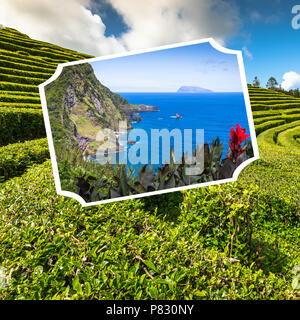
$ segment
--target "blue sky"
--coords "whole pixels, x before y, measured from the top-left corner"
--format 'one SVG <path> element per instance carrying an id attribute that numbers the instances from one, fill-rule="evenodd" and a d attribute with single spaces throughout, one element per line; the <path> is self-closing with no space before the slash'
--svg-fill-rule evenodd
<path id="1" fill-rule="evenodd" d="M 207 42 L 197 44 L 173 48 L 117 58 L 99 61 L 91 63 L 97 77 L 101 83 L 108 87 L 113 91 L 120 92 L 175 92 L 180 86 L 197 86 L 217 92 L 237 92 L 242 91 L 239 69 L 236 54 L 226 54 L 218 51 Z"/>
<path id="2" fill-rule="evenodd" d="M 257 75 L 263 87 L 266 83 L 269 77 L 273 76 L 287 89 L 300 87 L 300 29 L 294 30 L 291 23 L 294 16 L 292 12 L 293 6 L 300 4 L 300 0 L 153 0 L 149 1 L 133 0 L 28 0 L 24 1 L 18 0 L 0 0 L 0 24 L 18 29 L 33 38 L 57 44 L 72 49 L 98 56 L 140 49 L 150 48 L 184 41 L 188 41 L 211 37 L 228 48 L 238 50 L 243 50 L 247 79 L 250 84 L 253 79 Z"/>
<path id="3" fill-rule="evenodd" d="M 283 76 L 286 72 L 293 71 L 300 73 L 300 30 L 294 30 L 291 25 L 291 21 L 294 16 L 291 11 L 293 6 L 300 3 L 300 1 L 284 0 L 230 0 L 226 3 L 232 3 L 238 6 L 240 11 L 241 23 L 241 27 L 238 33 L 226 41 L 226 47 L 232 49 L 239 50 L 243 50 L 246 73 L 248 83 L 252 83 L 254 77 L 258 76 L 262 86 L 265 86 L 270 76 L 274 76 L 280 84 Z M 107 28 L 105 32 L 109 35 L 114 34 L 119 35 L 126 31 L 127 27 L 123 20 L 111 6 L 100 1 L 104 5 L 98 8 L 100 14 L 105 12 L 104 19 Z"/>

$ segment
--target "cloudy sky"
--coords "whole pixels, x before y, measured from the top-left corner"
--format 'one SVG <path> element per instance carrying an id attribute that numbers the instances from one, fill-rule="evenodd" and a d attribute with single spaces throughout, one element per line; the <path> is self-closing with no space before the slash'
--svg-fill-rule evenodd
<path id="1" fill-rule="evenodd" d="M 155 0 L 147 1 L 131 0 L 0 0 L 0 24 L 18 29 L 33 38 L 50 42 L 83 52 L 98 56 L 130 50 L 140 49 L 184 41 L 212 37 L 221 44 L 231 49 L 238 49 L 243 51 L 248 82 L 252 82 L 254 76 L 258 76 L 264 86 L 270 76 L 274 76 L 287 89 L 300 86 L 300 31 L 292 28 L 292 18 L 297 27 L 296 9 L 292 10 L 297 1 L 287 0 Z"/>
<path id="2" fill-rule="evenodd" d="M 177 47 L 134 55 L 98 61 L 91 63 L 96 75 L 100 82 L 115 92 L 176 92 L 182 86 L 198 86 L 218 92 L 238 92 L 242 91 L 242 86 L 237 58 L 236 54 L 228 54 L 218 51 L 209 42 L 195 44 Z"/>

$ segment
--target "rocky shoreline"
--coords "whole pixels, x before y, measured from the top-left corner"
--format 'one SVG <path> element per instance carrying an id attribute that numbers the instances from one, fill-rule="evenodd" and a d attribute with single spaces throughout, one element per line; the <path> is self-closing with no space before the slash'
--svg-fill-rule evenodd
<path id="1" fill-rule="evenodd" d="M 127 130 L 132 130 L 133 128 L 131 124 L 132 122 L 141 121 L 142 117 L 136 112 L 147 112 L 160 111 L 157 107 L 143 104 L 135 105 L 125 105 L 119 106 L 124 113 L 127 120 L 128 125 L 127 126 Z M 114 147 L 110 146 L 110 147 L 101 148 L 101 146 L 99 146 L 98 150 L 100 153 L 109 154 L 117 153 L 126 150 L 127 148 L 119 144 L 119 139 L 118 135 L 121 133 L 115 131 L 116 139 L 116 146 Z M 85 151 L 89 143 L 96 140 L 91 139 L 81 136 L 76 132 L 75 136 L 82 152 Z M 135 141 L 128 141 L 127 144 L 132 145 L 136 143 Z M 90 155 L 94 153 L 92 152 Z"/>
<path id="2" fill-rule="evenodd" d="M 141 121 L 142 119 L 142 117 L 136 112 L 148 112 L 159 111 L 158 107 L 142 104 L 138 104 L 140 105 L 123 105 L 119 107 L 125 112 L 127 120 L 129 123 L 133 121 Z"/>

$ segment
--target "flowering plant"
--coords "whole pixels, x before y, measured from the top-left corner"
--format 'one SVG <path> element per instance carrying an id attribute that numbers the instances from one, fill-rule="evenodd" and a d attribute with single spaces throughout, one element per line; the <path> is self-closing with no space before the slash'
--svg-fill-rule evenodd
<path id="1" fill-rule="evenodd" d="M 228 151 L 227 156 L 235 165 L 236 166 L 238 165 L 246 150 L 247 146 L 246 144 L 243 146 L 241 145 L 244 140 L 250 136 L 249 134 L 245 134 L 246 130 L 247 129 L 242 129 L 240 125 L 236 123 L 236 129 L 235 131 L 233 126 L 231 129 L 230 138 Z"/>

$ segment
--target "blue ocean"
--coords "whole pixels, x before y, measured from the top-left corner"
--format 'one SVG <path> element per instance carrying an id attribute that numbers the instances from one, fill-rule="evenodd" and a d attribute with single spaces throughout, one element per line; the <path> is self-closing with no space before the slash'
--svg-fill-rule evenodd
<path id="1" fill-rule="evenodd" d="M 149 93 L 129 93 L 121 92 L 120 95 L 126 99 L 132 104 L 143 104 L 157 107 L 160 111 L 146 112 L 139 113 L 143 120 L 132 123 L 133 128 L 140 128 L 145 130 L 150 138 L 152 129 L 167 129 L 170 131 L 176 128 L 182 130 L 182 136 L 184 129 L 204 129 L 204 142 L 211 143 L 217 136 L 224 145 L 223 157 L 226 157 L 227 150 L 229 146 L 230 131 L 236 124 L 240 124 L 242 128 L 246 128 L 246 133 L 249 133 L 248 121 L 243 93 Z M 148 156 L 150 162 L 151 154 L 151 140 L 149 137 L 148 144 Z M 192 145 L 196 148 L 196 137 L 194 133 Z M 182 118 L 176 119 L 175 114 L 179 114 Z M 142 165 L 134 165 L 135 170 Z M 160 159 L 162 158 L 160 153 Z"/>

